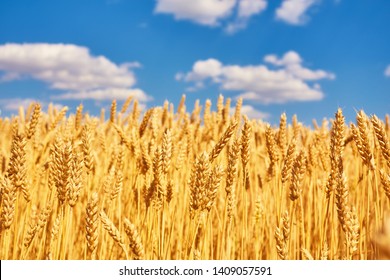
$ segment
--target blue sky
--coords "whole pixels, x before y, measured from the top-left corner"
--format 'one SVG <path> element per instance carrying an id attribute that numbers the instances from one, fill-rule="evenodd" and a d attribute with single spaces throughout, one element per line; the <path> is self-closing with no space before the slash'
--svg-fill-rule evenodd
<path id="1" fill-rule="evenodd" d="M 68 106 L 73 113 L 80 102 L 89 113 L 98 115 L 101 107 L 108 109 L 113 98 L 120 103 L 129 95 L 134 95 L 144 107 L 161 106 L 166 99 L 177 106 L 182 94 L 186 94 L 187 109 L 191 110 L 196 99 L 203 105 L 208 97 L 215 106 L 219 94 L 231 98 L 233 107 L 238 97 L 244 98 L 244 113 L 277 124 L 281 113 L 286 112 L 290 122 L 292 114 L 297 114 L 299 120 L 310 126 L 313 118 L 320 122 L 325 118 L 331 118 L 340 106 L 343 110 L 348 122 L 355 120 L 355 111 L 362 109 L 368 114 L 375 114 L 382 118 L 390 111 L 390 1 L 386 0 L 199 0 L 195 1 L 181 0 L 74 0 L 60 1 L 38 0 L 34 1 L 0 0 L 0 107 L 2 116 L 15 115 L 17 107 L 38 99 L 45 105 L 51 102 L 60 106 Z"/>

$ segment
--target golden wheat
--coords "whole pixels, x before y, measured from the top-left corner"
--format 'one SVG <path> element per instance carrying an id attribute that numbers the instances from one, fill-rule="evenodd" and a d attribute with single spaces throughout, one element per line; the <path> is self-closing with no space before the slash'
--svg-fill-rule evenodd
<path id="1" fill-rule="evenodd" d="M 18 115 L 0 119 L 0 214 L 0 259 L 144 259 L 148 260 L 237 259 L 307 259 L 326 260 L 349 259 L 380 259 L 389 258 L 390 235 L 387 214 L 390 210 L 389 117 L 367 116 L 361 109 L 356 116 L 356 123 L 346 124 L 342 110 L 337 108 L 333 119 L 323 121 L 321 126 L 313 119 L 313 129 L 299 121 L 297 116 L 293 115 L 289 124 L 286 113 L 281 114 L 278 126 L 273 126 L 263 120 L 248 118 L 242 109 L 244 100 L 238 99 L 231 113 L 231 99 L 219 95 L 213 112 L 212 101 L 207 99 L 203 105 L 198 99 L 192 112 L 187 111 L 186 96 L 183 94 L 177 108 L 166 100 L 163 105 L 142 111 L 137 99 L 130 97 L 121 104 L 115 100 L 111 102 L 110 115 L 106 121 L 104 108 L 97 118 L 84 111 L 81 103 L 72 114 L 68 107 L 58 110 L 51 104 L 45 112 L 39 103 L 32 103 L 27 110 L 20 108 Z"/>

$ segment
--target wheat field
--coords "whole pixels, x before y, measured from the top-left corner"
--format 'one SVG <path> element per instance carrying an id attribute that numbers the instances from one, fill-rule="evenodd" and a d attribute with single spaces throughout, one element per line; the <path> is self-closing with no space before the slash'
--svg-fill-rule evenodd
<path id="1" fill-rule="evenodd" d="M 167 101 L 160 107 L 154 107 L 141 112 L 139 103 L 130 97 L 122 104 L 112 101 L 110 112 L 101 111 L 101 115 L 97 117 L 84 112 L 81 104 L 74 114 L 70 114 L 67 107 L 58 109 L 50 104 L 45 113 L 39 103 L 34 103 L 11 118 L 0 118 L 0 144 L 1 220 L 0 227 L 1 259 L 66 260 L 120 260 L 124 259 L 147 260 L 286 260 L 309 259 L 323 260 L 390 259 L 390 145 L 389 141 L 390 123 L 389 116 L 368 116 L 362 111 L 356 112 L 356 123 L 346 124 L 342 109 L 335 109 L 334 117 L 319 124 L 313 121 L 313 128 L 303 125 L 296 116 L 281 115 L 279 126 L 273 126 L 259 119 L 250 119 L 241 113 L 242 98 L 234 103 L 221 95 L 215 102 L 215 112 L 211 100 L 195 103 L 193 111 L 188 112 L 184 94 L 177 108 Z"/>

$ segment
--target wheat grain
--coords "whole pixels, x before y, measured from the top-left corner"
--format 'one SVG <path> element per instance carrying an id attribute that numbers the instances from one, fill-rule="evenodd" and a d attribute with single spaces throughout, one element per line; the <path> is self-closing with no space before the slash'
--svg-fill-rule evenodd
<path id="1" fill-rule="evenodd" d="M 38 103 L 36 103 L 34 107 L 34 110 L 30 121 L 27 129 L 26 136 L 27 139 L 31 139 L 34 135 L 36 131 L 37 127 L 41 114 L 41 105 Z"/>
<path id="2" fill-rule="evenodd" d="M 142 242 L 138 232 L 135 226 L 128 219 L 124 219 L 124 225 L 125 231 L 130 241 L 130 245 L 129 245 L 134 255 L 136 260 L 139 260 L 144 259 L 144 250 Z"/>
<path id="3" fill-rule="evenodd" d="M 302 181 L 306 170 L 306 157 L 303 151 L 300 151 L 297 156 L 293 163 L 291 175 L 290 196 L 289 196 L 292 201 L 294 201 L 299 198 L 300 195 L 302 191 L 301 186 Z"/>
<path id="4" fill-rule="evenodd" d="M 124 242 L 124 240 L 119 231 L 117 228 L 104 211 L 100 211 L 100 217 L 102 224 L 104 228 L 118 245 L 126 252 L 126 248 Z"/>
<path id="5" fill-rule="evenodd" d="M 390 143 L 387 136 L 384 125 L 383 124 L 375 114 L 371 119 L 374 128 L 375 134 L 378 140 L 380 148 L 381 148 L 382 154 L 387 163 L 387 165 L 390 169 Z"/>
<path id="6" fill-rule="evenodd" d="M 75 123 L 75 130 L 78 131 L 81 126 L 83 115 L 82 110 L 83 112 L 83 104 L 80 104 L 77 108 L 76 112 Z"/>
<path id="7" fill-rule="evenodd" d="M 86 233 L 87 247 L 89 255 L 91 259 L 95 259 L 96 257 L 96 252 L 98 244 L 98 216 L 99 212 L 98 205 L 98 195 L 95 191 L 95 193 L 93 193 L 87 205 L 86 212 Z"/>
<path id="8" fill-rule="evenodd" d="M 114 99 L 111 104 L 110 113 L 110 122 L 112 123 L 116 123 L 117 111 L 117 103 L 115 99 Z"/>
<path id="9" fill-rule="evenodd" d="M 213 162 L 218 155 L 219 155 L 222 150 L 226 145 L 234 133 L 238 123 L 236 122 L 232 122 L 226 130 L 215 146 L 213 148 L 209 156 L 210 161 Z"/>
<path id="10" fill-rule="evenodd" d="M 6 230 L 10 228 L 12 223 L 14 219 L 15 209 L 16 194 L 16 190 L 15 188 L 7 177 L 5 177 L 2 181 L 2 204 L 1 215 L 2 229 Z"/>

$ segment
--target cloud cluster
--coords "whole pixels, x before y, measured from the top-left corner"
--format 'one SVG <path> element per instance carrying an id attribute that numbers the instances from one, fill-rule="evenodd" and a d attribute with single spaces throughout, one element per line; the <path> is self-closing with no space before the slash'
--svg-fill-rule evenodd
<path id="1" fill-rule="evenodd" d="M 283 0 L 282 4 L 276 11 L 276 18 L 290 24 L 295 25 L 301 25 L 307 22 L 308 18 L 306 14 L 309 8 L 313 6 L 314 4 L 318 3 L 318 0 Z"/>
<path id="2" fill-rule="evenodd" d="M 175 20 L 188 20 L 201 25 L 210 26 L 224 26 L 224 30 L 228 33 L 234 33 L 246 27 L 250 18 L 262 12 L 267 8 L 268 0 L 199 0 L 195 1 L 181 0 L 158 0 L 154 12 L 174 15 Z M 281 4 L 275 11 L 275 15 L 276 19 L 283 21 L 288 24 L 295 25 L 300 25 L 305 24 L 308 20 L 307 11 L 313 6 L 319 2 L 319 0 L 283 0 Z"/>
<path id="3" fill-rule="evenodd" d="M 47 83 L 51 88 L 61 90 L 67 92 L 54 97 L 57 99 L 99 99 L 97 100 L 125 99 L 131 94 L 136 94 L 142 101 L 146 101 L 150 98 L 141 90 L 132 88 L 136 84 L 136 79 L 132 69 L 140 66 L 139 62 L 126 63 L 118 65 L 109 60 L 103 56 L 93 56 L 90 52 L 88 48 L 70 44 L 56 44 L 38 43 L 36 44 L 10 44 L 0 45 L 0 82 L 11 81 L 17 79 L 30 78 Z"/>
<path id="4" fill-rule="evenodd" d="M 313 70 L 306 68 L 302 65 L 303 61 L 299 54 L 293 51 L 288 51 L 281 57 L 272 54 L 264 57 L 264 61 L 271 66 L 264 64 L 243 66 L 237 65 L 226 65 L 214 58 L 196 61 L 193 66 L 191 71 L 187 73 L 178 73 L 175 78 L 180 81 L 190 82 L 194 83 L 193 90 L 203 87 L 205 83 L 209 81 L 213 84 L 218 84 L 222 90 L 239 92 L 238 97 L 242 97 L 246 100 L 252 100 L 263 104 L 278 103 L 284 103 L 292 101 L 304 101 L 321 100 L 324 95 L 317 81 L 323 79 L 335 79 L 335 74 L 322 70 Z"/>
<path id="5" fill-rule="evenodd" d="M 201 25 L 212 26 L 221 26 L 223 21 L 229 21 L 225 27 L 225 31 L 229 33 L 233 33 L 246 27 L 248 20 L 253 16 L 260 13 L 266 9 L 267 5 L 267 0 L 199 0 L 195 1 L 181 0 L 157 0 L 157 4 L 155 8 L 155 12 L 158 13 L 172 14 L 176 20 L 189 20 Z"/>

